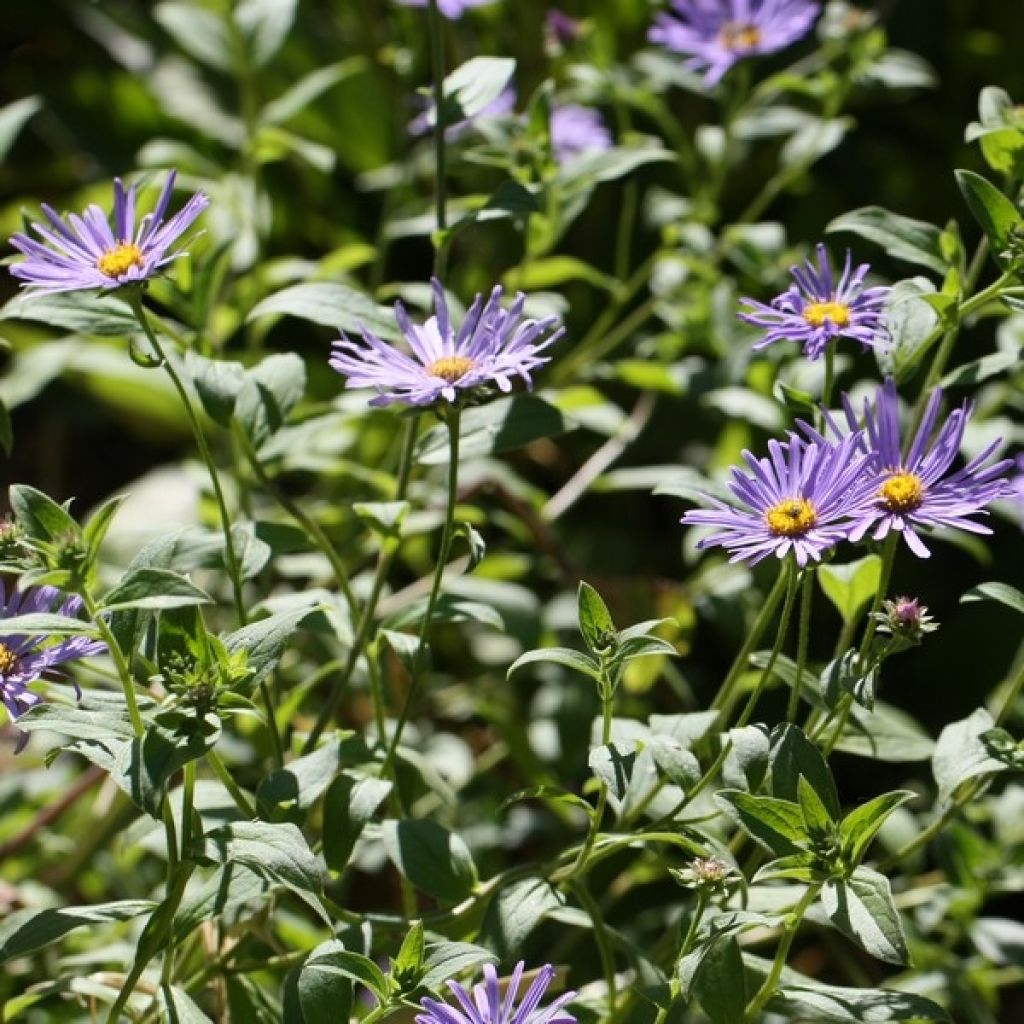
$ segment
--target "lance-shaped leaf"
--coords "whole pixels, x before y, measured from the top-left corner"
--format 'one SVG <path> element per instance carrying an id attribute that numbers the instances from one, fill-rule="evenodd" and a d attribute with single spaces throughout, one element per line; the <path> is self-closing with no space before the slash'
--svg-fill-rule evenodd
<path id="1" fill-rule="evenodd" d="M 889 881 L 885 876 L 865 867 L 858 867 L 848 879 L 833 878 L 827 881 L 822 888 L 820 899 L 829 920 L 841 931 L 872 955 L 883 961 L 896 964 L 907 964 L 911 961 L 898 912 L 893 902 Z"/>
<path id="2" fill-rule="evenodd" d="M 790 856 L 801 852 L 801 845 L 807 843 L 809 839 L 801 810 L 797 803 L 772 797 L 756 796 L 737 790 L 723 790 L 714 798 L 734 812 L 751 836 L 779 856 Z"/>

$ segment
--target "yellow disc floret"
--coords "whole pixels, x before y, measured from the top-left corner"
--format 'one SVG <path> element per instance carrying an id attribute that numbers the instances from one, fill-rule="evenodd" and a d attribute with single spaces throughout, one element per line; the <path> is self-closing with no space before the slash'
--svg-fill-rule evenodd
<path id="1" fill-rule="evenodd" d="M 754 24 L 739 21 L 726 23 L 719 32 L 719 40 L 726 49 L 734 52 L 750 50 L 757 46 L 761 41 L 761 30 Z"/>
<path id="2" fill-rule="evenodd" d="M 899 471 L 891 474 L 879 489 L 878 496 L 883 506 L 891 513 L 904 513 L 913 512 L 921 506 L 925 491 L 924 483 L 916 474 L 904 471 Z"/>
<path id="3" fill-rule="evenodd" d="M 805 498 L 788 498 L 769 508 L 765 513 L 765 522 L 773 535 L 787 537 L 796 537 L 804 535 L 817 524 L 817 513 L 813 504 Z"/>
<path id="4" fill-rule="evenodd" d="M 814 327 L 820 327 L 828 320 L 838 327 L 845 327 L 850 323 L 851 312 L 849 307 L 841 303 L 833 301 L 808 303 L 803 310 L 803 316 L 806 322 Z"/>
<path id="5" fill-rule="evenodd" d="M 469 372 L 474 366 L 474 362 L 471 358 L 460 355 L 444 356 L 426 367 L 426 371 L 429 375 L 439 377 L 452 384 L 459 380 Z"/>
<path id="6" fill-rule="evenodd" d="M 143 265 L 144 257 L 140 248 L 132 242 L 121 242 L 106 251 L 97 259 L 97 266 L 101 273 L 108 277 L 117 279 L 133 267 Z"/>
<path id="7" fill-rule="evenodd" d="M 0 675 L 4 675 L 10 673 L 15 667 L 17 663 L 17 655 L 4 644 L 0 641 Z"/>

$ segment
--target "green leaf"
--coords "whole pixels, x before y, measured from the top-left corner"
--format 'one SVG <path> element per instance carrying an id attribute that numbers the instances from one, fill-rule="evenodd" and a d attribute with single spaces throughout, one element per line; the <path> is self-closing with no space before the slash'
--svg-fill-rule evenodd
<path id="1" fill-rule="evenodd" d="M 480 929 L 479 940 L 495 952 L 502 961 L 519 955 L 527 938 L 549 913 L 562 907 L 564 901 L 546 878 L 533 876 L 515 880 L 499 889 L 489 902 Z"/>
<path id="2" fill-rule="evenodd" d="M 949 1016 L 941 1006 L 926 998 L 915 994 L 882 989 L 852 988 L 809 983 L 803 984 L 786 983 L 778 995 L 769 1001 L 766 1009 L 791 1020 L 805 1020 L 820 1024 L 892 1024 L 905 1021 L 913 1023 L 949 1021 Z"/>
<path id="3" fill-rule="evenodd" d="M 723 779 L 731 788 L 745 788 L 753 793 L 759 790 L 770 765 L 770 741 L 764 729 L 756 726 L 747 726 L 733 729 L 728 734 L 729 749 L 723 768 Z"/>
<path id="4" fill-rule="evenodd" d="M 808 840 L 804 819 L 799 806 L 793 802 L 772 797 L 756 796 L 736 790 L 723 790 L 715 795 L 716 801 L 732 809 L 750 835 L 778 856 L 790 856 L 801 852 L 800 845 Z"/>
<path id="5" fill-rule="evenodd" d="M 526 665 L 536 663 L 552 663 L 561 665 L 579 672 L 597 680 L 601 678 L 600 666 L 594 659 L 573 649 L 554 647 L 530 651 L 523 654 L 508 669 L 507 676 L 511 677 L 514 672 Z"/>
<path id="6" fill-rule="evenodd" d="M 903 790 L 883 794 L 854 809 L 841 823 L 839 832 L 843 851 L 847 861 L 852 864 L 859 864 L 872 840 L 894 810 L 916 796 L 912 791 Z"/>
<path id="7" fill-rule="evenodd" d="M 841 931 L 874 957 L 889 963 L 904 965 L 910 962 L 909 953 L 898 912 L 893 902 L 889 881 L 886 877 L 862 865 L 847 879 L 828 879 L 822 888 L 820 899 L 829 920 Z"/>
<path id="8" fill-rule="evenodd" d="M 276 99 L 265 105 L 260 115 L 260 122 L 265 125 L 284 123 L 303 111 L 309 105 L 334 86 L 350 77 L 366 70 L 367 62 L 365 58 L 359 55 L 317 69 L 301 77 Z"/>
<path id="9" fill-rule="evenodd" d="M 879 244 L 894 258 L 930 269 L 944 276 L 949 267 L 942 254 L 941 241 L 941 230 L 933 225 L 896 214 L 877 206 L 868 206 L 844 214 L 830 222 L 826 228 L 827 233 L 849 232 Z"/>
<path id="10" fill-rule="evenodd" d="M 76 635 L 96 635 L 96 628 L 89 622 L 52 613 L 37 612 L 0 619 L 0 636 L 23 634 L 47 634 L 55 636 Z"/>
<path id="11" fill-rule="evenodd" d="M 338 737 L 332 737 L 309 755 L 295 759 L 283 767 L 272 772 L 261 780 L 255 792 L 261 817 L 273 821 L 300 819 L 295 824 L 300 824 L 305 812 L 309 810 L 330 785 L 340 767 L 342 745 Z"/>
<path id="12" fill-rule="evenodd" d="M 320 325 L 358 334 L 363 326 L 382 338 L 397 342 L 403 338 L 390 309 L 376 304 L 365 294 L 343 285 L 325 282 L 310 282 L 290 286 L 263 299 L 248 313 L 247 322 L 271 315 L 289 315 Z"/>
<path id="13" fill-rule="evenodd" d="M 638 751 L 635 743 L 619 741 L 595 747 L 590 752 L 588 763 L 596 777 L 603 782 L 612 796 L 619 801 L 624 800 L 632 782 L 638 758 Z"/>
<path id="14" fill-rule="evenodd" d="M 254 673 L 254 682 L 259 682 L 273 671 L 283 654 L 292 636 L 302 622 L 317 609 L 310 607 L 276 613 L 233 632 L 222 638 L 229 654 L 244 650 L 247 655 L 247 667 Z"/>
<path id="15" fill-rule="evenodd" d="M 147 900 L 125 900 L 83 907 L 51 908 L 42 910 L 28 909 L 8 912 L 0 923 L 0 964 L 25 955 L 56 941 L 73 930 L 86 926 L 127 920 L 152 911 L 156 904 Z"/>
<path id="16" fill-rule="evenodd" d="M 466 410 L 461 419 L 460 438 L 460 459 L 481 458 L 522 447 L 534 441 L 558 436 L 575 427 L 575 423 L 547 401 L 532 395 L 520 395 L 496 399 L 482 406 Z M 442 425 L 425 432 L 417 441 L 415 457 L 423 465 L 446 465 L 449 457 L 448 428 Z"/>
<path id="17" fill-rule="evenodd" d="M 991 243 L 993 256 L 997 263 L 1007 270 L 1012 264 L 1012 260 L 1002 255 L 1008 248 L 1014 235 L 1021 227 L 1024 220 L 1014 204 L 988 180 L 971 171 L 959 169 L 954 172 L 958 185 L 971 212 Z"/>
<path id="18" fill-rule="evenodd" d="M 222 917 L 229 917 L 238 909 L 247 905 L 261 906 L 274 884 L 266 877 L 238 863 L 229 863 L 218 867 L 197 890 L 190 890 L 174 919 L 174 933 L 177 940 L 181 941 L 203 922 Z"/>
<path id="19" fill-rule="evenodd" d="M 13 427 L 9 411 L 6 405 L 0 400 L 0 447 L 2 447 L 6 455 L 10 456 L 13 445 Z"/>
<path id="20" fill-rule="evenodd" d="M 206 1016 L 188 994 L 181 988 L 161 983 L 158 994 L 157 1001 L 162 1020 L 166 1021 L 170 1024 L 212 1024 L 210 1018 Z"/>
<path id="21" fill-rule="evenodd" d="M 940 317 L 929 303 L 937 294 L 925 278 L 917 277 L 895 283 L 890 291 L 886 312 L 888 343 L 876 349 L 876 360 L 883 373 L 894 376 L 898 384 L 908 380 L 936 340 Z"/>
<path id="22" fill-rule="evenodd" d="M 267 63 L 280 49 L 293 25 L 299 0 L 240 0 L 234 7 L 233 17 L 243 35 L 254 65 L 259 67 Z"/>
<path id="23" fill-rule="evenodd" d="M 830 818 L 836 821 L 840 815 L 840 806 L 836 786 L 828 765 L 817 746 L 811 742 L 797 726 L 785 723 L 772 730 L 772 771 L 771 788 L 774 796 L 790 802 L 797 801 L 800 777 L 805 778 L 824 805 Z"/>
<path id="24" fill-rule="evenodd" d="M 476 868 L 468 848 L 460 837 L 430 819 L 411 819 L 399 821 L 389 820 L 382 825 L 382 837 L 386 851 L 393 864 L 416 888 L 442 901 L 454 903 L 466 898 L 473 890 L 477 882 Z"/>
<path id="25" fill-rule="evenodd" d="M 442 87 L 443 121 L 448 126 L 472 118 L 480 113 L 498 97 L 509 83 L 515 71 L 516 63 L 512 58 L 473 57 L 445 77 Z M 432 107 L 427 113 L 428 124 L 436 124 L 436 110 Z"/>
<path id="26" fill-rule="evenodd" d="M 393 962 L 391 971 L 392 975 L 404 989 L 415 987 L 421 977 L 425 952 L 425 932 L 422 920 L 417 920 L 406 934 L 398 953 Z"/>
<path id="27" fill-rule="evenodd" d="M 771 860 L 760 868 L 751 880 L 755 885 L 766 881 L 789 880 L 810 884 L 821 880 L 822 872 L 818 866 L 819 860 L 816 854 L 804 853 Z"/>
<path id="28" fill-rule="evenodd" d="M 802 774 L 798 781 L 798 801 L 806 828 L 809 834 L 816 835 L 827 835 L 831 830 L 834 823 L 832 818 L 814 789 Z"/>
<path id="29" fill-rule="evenodd" d="M 77 292 L 73 294 L 40 294 L 29 291 L 20 291 L 0 309 L 0 320 L 24 320 L 43 323 L 50 327 L 74 333 L 99 337 L 130 337 L 139 331 L 139 325 L 126 304 L 118 298 Z"/>
<path id="30" fill-rule="evenodd" d="M 26 122 L 43 107 L 43 100 L 38 96 L 27 96 L 5 105 L 0 110 L 0 161 L 5 158 Z"/>
<path id="31" fill-rule="evenodd" d="M 595 589 L 586 582 L 581 581 L 578 590 L 578 621 L 580 630 L 588 648 L 595 654 L 607 654 L 617 641 L 617 632 L 606 604 Z"/>
<path id="32" fill-rule="evenodd" d="M 200 850 L 203 856 L 218 864 L 237 863 L 289 888 L 319 911 L 319 901 L 311 898 L 319 894 L 322 888 L 321 870 L 300 830 L 291 823 L 258 822 L 237 822 L 220 827 L 205 834 L 201 839 Z"/>
<path id="33" fill-rule="evenodd" d="M 730 936 L 714 944 L 710 952 L 704 957 L 694 981 L 694 990 L 701 1007 L 714 1024 L 740 1024 L 744 1019 L 747 996 L 744 964 L 738 941 Z"/>
<path id="34" fill-rule="evenodd" d="M 369 526 L 374 532 L 383 537 L 396 538 L 401 535 L 401 527 L 410 509 L 410 503 L 406 501 L 397 501 L 393 502 L 356 502 L 351 505 L 352 510 L 358 518 Z"/>
<path id="35" fill-rule="evenodd" d="M 230 73 L 234 65 L 230 33 L 225 20 L 212 11 L 187 2 L 172 2 L 168 0 L 157 5 L 153 12 L 153 17 L 157 22 L 189 56 L 215 70 Z"/>
<path id="36" fill-rule="evenodd" d="M 817 569 L 817 577 L 823 591 L 836 607 L 845 623 L 853 622 L 873 598 L 878 588 L 881 572 L 881 558 L 873 553 L 863 558 L 845 565 L 823 564 Z"/>
<path id="37" fill-rule="evenodd" d="M 448 978 L 486 962 L 496 960 L 492 952 L 480 946 L 464 942 L 441 942 L 427 947 L 424 963 L 424 974 L 421 981 L 422 988 L 437 991 Z"/>
<path id="38" fill-rule="evenodd" d="M 854 705 L 850 721 L 844 730 L 836 747 L 840 751 L 887 762 L 899 763 L 926 760 L 931 757 L 935 744 L 926 731 L 906 712 L 877 700 L 871 712 Z"/>
<path id="39" fill-rule="evenodd" d="M 236 398 L 234 412 L 236 419 L 257 449 L 283 425 L 304 394 L 306 379 L 305 362 L 295 353 L 272 354 L 246 373 L 246 378 Z"/>
<path id="40" fill-rule="evenodd" d="M 47 542 L 56 541 L 66 537 L 77 537 L 80 532 L 78 525 L 64 506 L 59 505 L 42 492 L 28 485 L 14 484 L 9 488 L 9 497 L 11 508 L 18 524 L 30 539 Z"/>
<path id="41" fill-rule="evenodd" d="M 368 957 L 344 949 L 340 942 L 330 942 L 313 951 L 302 969 L 302 973 L 341 976 L 359 982 L 367 988 L 380 1000 L 386 999 L 389 993 L 388 980 L 375 962 Z"/>
<path id="42" fill-rule="evenodd" d="M 1024 615 L 1024 593 L 1016 588 L 1004 583 L 996 582 L 987 582 L 976 586 L 964 593 L 960 599 L 961 603 L 966 603 L 984 600 L 996 601 Z"/>
<path id="43" fill-rule="evenodd" d="M 161 610 L 213 603 L 213 599 L 184 576 L 170 570 L 147 567 L 140 567 L 128 571 L 118 584 L 106 594 L 101 604 L 102 611 L 114 611 L 132 609 Z"/>
<path id="44" fill-rule="evenodd" d="M 937 740 L 932 760 L 932 769 L 938 788 L 939 802 L 950 801 L 962 783 L 977 777 L 1006 770 L 1007 764 L 993 757 L 983 738 L 995 725 L 992 716 L 985 708 L 979 708 L 966 718 L 950 724 L 943 729 Z"/>
<path id="45" fill-rule="evenodd" d="M 435 603 L 431 622 L 438 623 L 476 622 L 485 624 L 499 630 L 505 630 L 505 622 L 500 612 L 489 604 L 452 593 L 443 593 Z M 428 604 L 428 597 L 419 598 L 385 620 L 385 628 L 392 630 L 401 630 L 417 625 L 422 621 Z"/>
<path id="46" fill-rule="evenodd" d="M 390 792 L 393 784 L 389 781 L 370 776 L 358 775 L 353 771 L 345 771 L 333 781 L 328 789 L 324 805 L 324 855 L 326 863 L 332 871 L 341 872 L 347 865 L 356 842 L 366 824 L 371 820 Z"/>
<path id="47" fill-rule="evenodd" d="M 545 290 L 557 287 L 572 281 L 583 281 L 605 291 L 613 291 L 619 286 L 615 279 L 582 260 L 571 256 L 558 255 L 536 260 L 532 260 L 505 277 L 510 278 L 515 287 L 528 292 L 536 290 Z"/>

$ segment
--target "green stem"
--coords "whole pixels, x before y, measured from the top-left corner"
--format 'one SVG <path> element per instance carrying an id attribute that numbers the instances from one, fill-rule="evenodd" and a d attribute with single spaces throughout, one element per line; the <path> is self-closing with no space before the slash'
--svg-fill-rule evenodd
<path id="1" fill-rule="evenodd" d="M 591 919 L 595 941 L 597 946 L 607 989 L 607 1013 L 609 1021 L 616 1013 L 616 976 L 614 956 L 610 940 L 600 907 L 587 888 L 585 882 L 578 880 L 572 884 L 572 888 L 581 905 Z"/>
<path id="2" fill-rule="evenodd" d="M 447 247 L 447 241 L 444 236 L 447 230 L 446 146 L 444 112 L 444 46 L 441 17 L 437 0 L 429 0 L 428 11 L 428 30 L 430 47 L 436 122 L 434 128 L 434 139 L 436 178 L 436 206 L 437 236 L 435 243 L 433 275 L 440 280 L 444 278 Z"/>
<path id="3" fill-rule="evenodd" d="M 995 719 L 995 726 L 1001 726 L 1012 710 L 1024 686 L 1024 659 L 1022 661 L 1010 683 L 999 712 Z"/>
<path id="4" fill-rule="evenodd" d="M 787 722 L 795 723 L 799 707 L 802 683 L 807 660 L 813 595 L 814 567 L 809 567 L 804 570 L 798 631 L 798 645 L 795 677 L 787 709 Z"/>
<path id="5" fill-rule="evenodd" d="M 87 613 L 106 644 L 120 680 L 134 734 L 137 738 L 141 738 L 146 730 L 139 708 L 134 683 L 129 663 L 117 639 L 99 610 L 87 587 L 83 587 L 80 595 Z"/>
<path id="6" fill-rule="evenodd" d="M 206 759 L 244 817 L 250 820 L 255 820 L 258 816 L 256 808 L 234 779 L 229 770 L 215 750 L 212 749 L 206 753 Z"/>
<path id="7" fill-rule="evenodd" d="M 776 609 L 786 590 L 788 581 L 788 572 L 784 569 L 779 574 L 748 634 L 747 638 L 736 657 L 716 696 L 709 707 L 713 710 L 719 710 L 726 706 L 732 698 L 734 689 L 743 673 L 747 669 L 750 655 L 756 648 L 769 624 Z"/>
<path id="8" fill-rule="evenodd" d="M 791 914 L 768 976 L 760 989 L 749 1004 L 743 1018 L 744 1024 L 754 1024 L 761 1012 L 775 993 L 800 924 L 806 913 L 818 895 L 821 885 L 817 884 L 809 887 Z"/>
<path id="9" fill-rule="evenodd" d="M 699 932 L 699 928 L 710 901 L 707 892 L 700 890 L 697 894 L 697 902 L 686 935 L 675 959 L 677 963 L 689 954 L 696 941 Z M 679 984 L 678 977 L 674 976 L 669 981 L 670 990 L 669 997 L 665 1005 L 659 1009 L 654 1024 L 664 1024 L 674 1002 L 679 997 Z"/>
<path id="10" fill-rule="evenodd" d="M 369 597 L 359 620 L 352 646 L 343 668 L 334 681 L 327 699 L 302 750 L 305 755 L 311 752 L 328 724 L 333 720 L 338 705 L 347 688 L 360 656 L 368 643 L 374 624 L 377 604 L 397 549 L 397 544 L 386 541 L 382 544 Z M 409 421 L 400 459 L 394 500 L 401 501 L 405 498 L 411 473 L 413 452 L 418 430 L 418 416 L 413 416 Z M 383 706 L 377 707 L 379 694 L 374 693 L 375 717 L 379 723 L 385 719 Z M 381 731 L 379 740 L 382 744 L 385 740 L 385 733 Z"/>
<path id="11" fill-rule="evenodd" d="M 217 471 L 200 422 L 184 384 L 173 363 L 166 355 L 150 322 L 142 303 L 141 292 L 131 289 L 125 292 L 127 302 L 143 330 L 160 363 L 166 371 L 180 399 L 188 420 L 201 457 L 207 468 L 217 504 L 225 543 L 225 554 L 229 576 L 232 584 L 236 614 L 240 625 L 246 625 L 247 618 L 242 591 L 240 566 L 231 533 L 231 521 Z"/>
<path id="12" fill-rule="evenodd" d="M 440 595 L 444 572 L 449 557 L 454 535 L 454 523 L 458 492 L 458 485 L 461 409 L 456 403 L 447 410 L 446 420 L 449 436 L 449 463 L 445 518 L 437 563 L 419 634 L 417 647 L 411 667 L 409 685 L 381 770 L 382 777 L 387 778 L 393 772 L 395 757 L 418 690 L 428 649 L 427 638 L 438 599 Z"/>
<path id="13" fill-rule="evenodd" d="M 736 724 L 736 728 L 741 728 L 748 723 L 759 700 L 770 679 L 786 638 L 798 587 L 799 571 L 795 562 L 791 560 L 786 569 L 787 582 L 785 598 L 774 644 L 758 684 L 750 696 Z"/>

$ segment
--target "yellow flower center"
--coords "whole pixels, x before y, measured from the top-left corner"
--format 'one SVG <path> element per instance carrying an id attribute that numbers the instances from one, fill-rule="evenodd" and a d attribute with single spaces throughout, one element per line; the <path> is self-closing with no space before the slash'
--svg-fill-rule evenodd
<path id="1" fill-rule="evenodd" d="M 441 357 L 426 367 L 426 371 L 429 375 L 439 377 L 452 384 L 459 380 L 474 367 L 474 362 L 471 358 L 459 355 Z"/>
<path id="2" fill-rule="evenodd" d="M 886 510 L 893 513 L 906 513 L 914 511 L 921 506 L 925 491 L 924 483 L 916 474 L 901 471 L 892 473 L 879 489 L 878 496 Z"/>
<path id="3" fill-rule="evenodd" d="M 749 50 L 757 46 L 761 41 L 761 30 L 754 24 L 743 22 L 729 22 L 722 27 L 719 34 L 720 41 L 725 48 L 733 52 Z"/>
<path id="4" fill-rule="evenodd" d="M 142 265 L 144 261 L 143 253 L 138 246 L 131 242 L 121 242 L 104 252 L 97 260 L 97 266 L 101 273 L 110 278 L 118 278 L 134 266 Z"/>
<path id="5" fill-rule="evenodd" d="M 765 520 L 771 533 L 777 536 L 792 537 L 805 535 L 817 523 L 817 513 L 813 504 L 805 498 L 790 498 L 782 501 L 765 511 Z"/>
<path id="6" fill-rule="evenodd" d="M 12 651 L 4 644 L 0 641 L 0 675 L 5 675 L 11 672 L 15 667 L 18 661 L 16 654 Z"/>
<path id="7" fill-rule="evenodd" d="M 834 301 L 809 303 L 804 307 L 803 316 L 806 322 L 815 327 L 821 327 L 828 319 L 837 327 L 846 327 L 850 323 L 851 312 L 848 306 Z"/>

